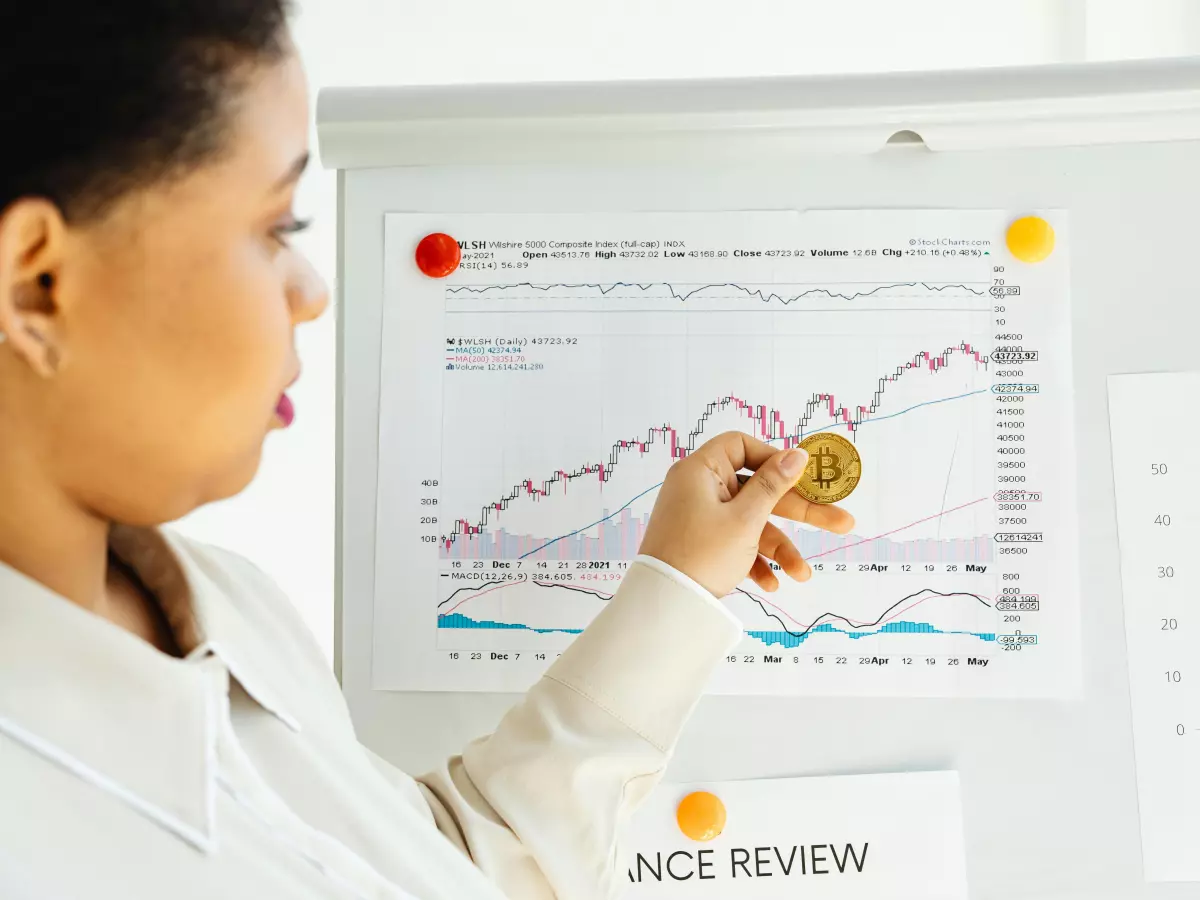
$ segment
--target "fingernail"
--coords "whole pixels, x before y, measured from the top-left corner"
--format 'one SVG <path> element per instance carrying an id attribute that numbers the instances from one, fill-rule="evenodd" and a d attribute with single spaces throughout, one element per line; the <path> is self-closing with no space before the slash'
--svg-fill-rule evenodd
<path id="1" fill-rule="evenodd" d="M 795 448 L 784 454 L 780 461 L 780 470 L 785 476 L 792 477 L 798 477 L 802 472 L 808 460 L 808 453 L 803 449 L 799 448 Z"/>

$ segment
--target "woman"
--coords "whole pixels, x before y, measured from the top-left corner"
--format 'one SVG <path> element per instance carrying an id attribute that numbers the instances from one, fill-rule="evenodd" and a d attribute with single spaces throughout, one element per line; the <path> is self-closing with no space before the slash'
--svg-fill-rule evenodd
<path id="1" fill-rule="evenodd" d="M 670 470 L 638 559 L 607 609 L 490 735 L 419 781 L 402 774 L 357 743 L 336 684 L 298 617 L 259 570 L 227 553 L 159 532 L 155 526 L 241 490 L 256 473 L 264 438 L 293 417 L 285 391 L 299 374 L 292 330 L 325 310 L 326 289 L 287 239 L 299 226 L 291 198 L 308 154 L 307 89 L 287 31 L 285 0 L 126 0 L 61 9 L 33 3 L 0 37 L 1 128 L 8 158 L 0 170 L 0 806 L 0 897 L 160 897 L 585 898 L 605 896 L 620 886 L 616 830 L 656 781 L 711 668 L 739 638 L 738 622 L 718 603 L 747 573 L 768 591 L 778 585 L 766 557 L 800 580 L 811 570 L 768 517 L 772 512 L 844 533 L 851 518 L 836 508 L 809 506 L 789 489 L 806 462 L 802 451 L 780 453 L 746 436 L 722 435 Z M 743 468 L 758 470 L 743 486 L 735 475 Z"/>

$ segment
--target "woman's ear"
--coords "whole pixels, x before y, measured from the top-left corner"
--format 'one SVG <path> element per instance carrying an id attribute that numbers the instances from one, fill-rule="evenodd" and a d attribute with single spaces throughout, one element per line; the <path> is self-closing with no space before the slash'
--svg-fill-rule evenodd
<path id="1" fill-rule="evenodd" d="M 66 225 L 60 210 L 52 203 L 38 197 L 17 200 L 0 214 L 0 334 L 7 349 L 22 359 L 36 372 L 44 377 L 50 377 L 60 368 L 63 355 L 63 335 L 61 310 L 56 298 L 58 275 L 62 267 L 66 241 Z"/>

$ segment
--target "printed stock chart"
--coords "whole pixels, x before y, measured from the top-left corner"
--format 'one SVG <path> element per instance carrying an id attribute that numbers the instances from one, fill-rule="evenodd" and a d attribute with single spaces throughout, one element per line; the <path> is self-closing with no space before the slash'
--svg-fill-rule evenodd
<path id="1" fill-rule="evenodd" d="M 861 486 L 844 504 L 856 517 L 855 533 L 839 536 L 780 521 L 815 570 L 813 580 L 766 593 L 748 580 L 724 601 L 744 621 L 745 639 L 717 673 L 712 689 L 732 693 L 1055 696 L 1069 690 L 1078 664 L 1074 551 L 1062 514 L 1073 509 L 1065 246 L 1039 270 L 1013 262 L 1004 249 L 1002 212 L 881 212 L 460 216 L 435 225 L 461 242 L 463 265 L 444 281 L 425 278 L 412 264 L 412 246 L 436 224 L 413 214 L 387 217 L 387 300 L 383 337 L 374 673 L 379 689 L 522 691 L 610 601 L 636 554 L 665 471 L 717 433 L 739 429 L 785 449 L 813 432 L 833 430 L 857 443 L 864 465 Z"/>

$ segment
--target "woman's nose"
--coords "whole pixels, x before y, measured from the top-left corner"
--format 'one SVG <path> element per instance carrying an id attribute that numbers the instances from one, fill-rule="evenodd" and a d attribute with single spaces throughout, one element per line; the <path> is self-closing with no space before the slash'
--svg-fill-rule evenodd
<path id="1" fill-rule="evenodd" d="M 329 299 L 328 285 L 304 255 L 299 253 L 293 253 L 292 265 L 287 292 L 287 296 L 293 322 L 297 324 L 312 321 L 320 317 L 328 307 Z"/>

